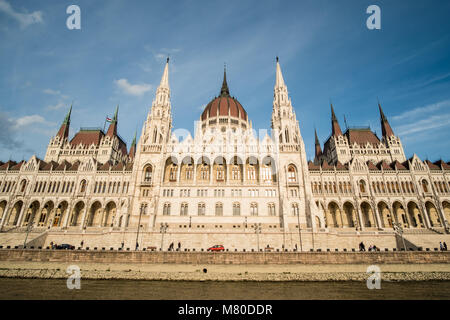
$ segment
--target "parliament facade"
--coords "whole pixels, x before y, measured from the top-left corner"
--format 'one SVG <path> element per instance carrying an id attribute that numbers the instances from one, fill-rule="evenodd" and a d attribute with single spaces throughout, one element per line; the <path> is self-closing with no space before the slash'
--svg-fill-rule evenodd
<path id="1" fill-rule="evenodd" d="M 28 246 L 45 247 L 52 243 L 68 243 L 77 247 L 101 250 L 124 249 L 146 249 L 167 250 L 170 243 L 180 244 L 180 250 L 203 250 L 220 243 L 229 251 L 256 250 L 261 251 L 268 247 L 274 250 L 352 250 L 361 242 L 390 250 L 406 248 L 436 248 L 441 240 L 450 239 L 450 163 L 423 161 L 415 155 L 407 160 L 400 138 L 393 131 L 379 104 L 382 137 L 378 137 L 370 128 L 347 128 L 343 133 L 331 104 L 331 134 L 322 147 L 316 132 L 314 161 L 307 161 L 304 143 L 277 57 L 273 105 L 270 132 L 256 134 L 248 115 L 241 103 L 230 95 L 225 71 L 220 94 L 207 104 L 196 124 L 193 138 L 189 133 L 180 138 L 172 127 L 168 59 L 159 86 L 138 140 L 134 139 L 129 149 L 118 133 L 119 118 L 117 109 L 107 131 L 97 128 L 82 128 L 69 140 L 71 108 L 58 131 L 50 141 L 44 160 L 33 156 L 29 161 L 0 163 L 0 243 L 2 247 Z"/>

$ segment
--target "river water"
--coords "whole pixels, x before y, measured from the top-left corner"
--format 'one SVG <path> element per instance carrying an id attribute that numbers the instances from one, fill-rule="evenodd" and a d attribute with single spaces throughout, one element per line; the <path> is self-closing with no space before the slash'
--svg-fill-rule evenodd
<path id="1" fill-rule="evenodd" d="M 450 281 L 400 282 L 381 282 L 381 289 L 369 290 L 364 282 L 242 282 L 154 281 L 114 280 L 81 280 L 81 290 L 68 290 L 65 279 L 20 279 L 0 278 L 0 299 L 121 299 L 183 300 L 252 299 L 287 300 L 300 299 L 450 299 Z"/>

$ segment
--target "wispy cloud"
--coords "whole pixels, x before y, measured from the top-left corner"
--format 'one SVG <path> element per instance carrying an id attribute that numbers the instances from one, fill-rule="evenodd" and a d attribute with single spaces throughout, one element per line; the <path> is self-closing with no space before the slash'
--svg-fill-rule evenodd
<path id="1" fill-rule="evenodd" d="M 25 28 L 29 26 L 30 25 L 37 23 L 43 23 L 42 13 L 41 11 L 37 11 L 30 13 L 21 13 L 17 11 L 5 0 L 0 0 L 0 11 L 3 12 L 20 23 L 21 28 Z"/>
<path id="2" fill-rule="evenodd" d="M 420 116 L 429 114 L 433 112 L 446 107 L 450 107 L 450 98 L 449 100 L 445 100 L 437 103 L 431 104 L 413 109 L 392 117 L 392 120 L 396 121 L 408 119 L 415 119 L 415 118 Z"/>
<path id="3" fill-rule="evenodd" d="M 399 135 L 409 135 L 417 133 L 422 133 L 434 129 L 450 125 L 450 113 L 446 114 L 433 115 L 421 120 L 415 121 L 415 122 L 399 126 L 397 128 Z"/>
<path id="4" fill-rule="evenodd" d="M 123 78 L 122 79 L 116 80 L 114 81 L 117 86 L 118 87 L 124 92 L 127 94 L 137 96 L 141 96 L 152 89 L 152 85 L 144 83 L 142 84 L 131 84 L 127 79 Z"/>
<path id="5" fill-rule="evenodd" d="M 46 108 L 46 110 L 53 111 L 58 110 L 64 107 L 67 107 L 67 104 L 62 102 L 58 102 L 57 104 L 52 105 L 48 105 Z"/>

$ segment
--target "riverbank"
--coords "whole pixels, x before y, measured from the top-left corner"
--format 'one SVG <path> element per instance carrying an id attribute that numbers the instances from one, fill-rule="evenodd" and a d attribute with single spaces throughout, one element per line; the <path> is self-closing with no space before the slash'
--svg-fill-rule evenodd
<path id="1" fill-rule="evenodd" d="M 57 279 L 67 279 L 68 275 L 66 271 L 68 266 L 76 265 L 81 269 L 81 279 L 100 280 L 142 280 L 165 281 L 271 281 L 279 282 L 286 281 L 365 281 L 369 275 L 366 271 L 369 265 L 351 265 L 347 264 L 335 265 L 323 264 L 317 265 L 225 265 L 191 264 L 187 265 L 173 264 L 134 264 L 112 263 L 71 263 L 49 262 L 12 262 L 0 261 L 0 278 Z M 450 281 L 450 264 L 376 264 L 380 268 L 382 281 Z"/>

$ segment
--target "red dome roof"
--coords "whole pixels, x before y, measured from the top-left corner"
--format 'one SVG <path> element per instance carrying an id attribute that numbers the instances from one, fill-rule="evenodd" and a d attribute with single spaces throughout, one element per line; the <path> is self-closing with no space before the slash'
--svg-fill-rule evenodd
<path id="1" fill-rule="evenodd" d="M 247 114 L 241 104 L 236 99 L 229 96 L 219 96 L 210 102 L 206 107 L 202 114 L 201 119 L 202 121 L 212 117 L 216 117 L 217 115 L 222 116 L 229 116 L 242 119 L 242 120 L 247 121 Z"/>
<path id="2" fill-rule="evenodd" d="M 201 120 L 203 121 L 209 118 L 216 117 L 217 115 L 222 116 L 229 116 L 242 119 L 242 120 L 247 121 L 247 114 L 242 106 L 235 98 L 231 97 L 229 91 L 226 79 L 226 72 L 224 69 L 224 77 L 222 86 L 220 96 L 215 98 L 207 105 L 201 116 Z"/>

